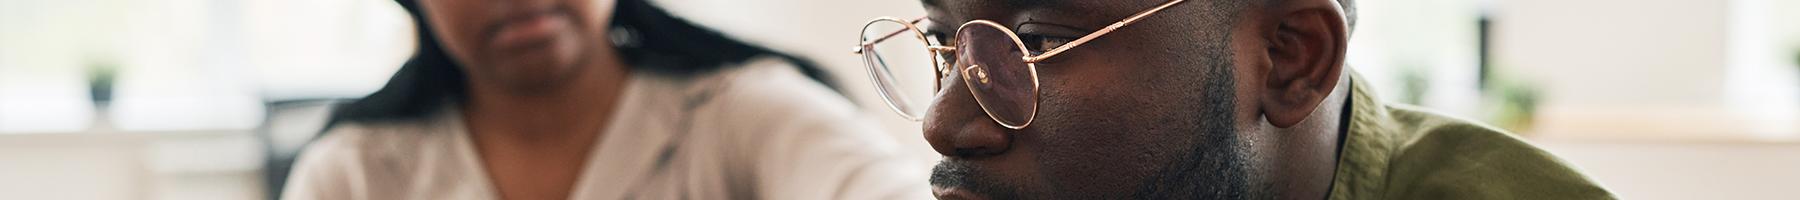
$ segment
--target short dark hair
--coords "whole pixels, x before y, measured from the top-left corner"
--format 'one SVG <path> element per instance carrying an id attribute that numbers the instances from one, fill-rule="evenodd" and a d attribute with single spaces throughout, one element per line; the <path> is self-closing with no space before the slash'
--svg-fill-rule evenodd
<path id="1" fill-rule="evenodd" d="M 1355 0 L 1338 0 L 1345 14 L 1346 22 L 1348 26 L 1352 30 L 1354 30 L 1358 19 L 1358 11 L 1355 6 Z"/>
<path id="2" fill-rule="evenodd" d="M 1340 4 L 1341 8 L 1344 12 L 1346 20 L 1347 26 L 1354 31 L 1357 20 L 1357 10 L 1355 6 L 1355 0 L 1337 0 Z M 1262 2 L 1268 5 L 1273 5 L 1281 3 L 1287 0 L 1267 0 Z"/>

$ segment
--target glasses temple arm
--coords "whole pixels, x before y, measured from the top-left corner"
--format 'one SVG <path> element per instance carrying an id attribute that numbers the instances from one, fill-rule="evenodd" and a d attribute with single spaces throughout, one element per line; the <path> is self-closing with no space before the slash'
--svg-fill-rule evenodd
<path id="1" fill-rule="evenodd" d="M 853 48 L 852 53 L 859 54 L 863 52 L 864 47 L 870 46 L 874 44 L 882 42 L 886 40 L 894 37 L 906 32 L 915 29 L 910 24 L 915 24 L 920 22 L 926 18 L 922 17 L 909 20 L 907 28 L 894 31 L 886 34 L 876 39 L 859 44 L 859 46 Z"/>
<path id="2" fill-rule="evenodd" d="M 1077 39 L 1037 56 L 1026 56 L 1025 59 L 1027 63 L 1033 63 L 1041 61 L 1066 51 L 1074 47 L 1088 42 L 1118 29 L 1136 22 L 1145 17 L 1184 1 L 1185 0 L 1173 0 L 1153 8 L 1133 15 L 1123 20 L 1114 23 L 1100 30 Z"/>

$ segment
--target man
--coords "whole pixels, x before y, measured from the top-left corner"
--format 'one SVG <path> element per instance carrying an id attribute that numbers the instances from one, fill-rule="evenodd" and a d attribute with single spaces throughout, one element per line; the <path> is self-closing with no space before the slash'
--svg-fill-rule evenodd
<path id="1" fill-rule="evenodd" d="M 929 48 L 944 56 L 938 89 L 922 116 L 926 140 L 945 158 L 933 171 L 934 194 L 945 199 L 1612 199 L 1611 194 L 1558 158 L 1498 129 L 1405 106 L 1384 104 L 1358 75 L 1344 65 L 1345 52 L 1355 18 L 1350 0 L 922 0 L 929 15 L 918 22 L 926 37 L 943 46 Z"/>

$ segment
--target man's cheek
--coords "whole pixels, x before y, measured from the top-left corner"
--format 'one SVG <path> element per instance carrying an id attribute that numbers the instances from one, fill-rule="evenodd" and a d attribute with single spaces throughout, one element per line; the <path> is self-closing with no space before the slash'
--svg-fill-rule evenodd
<path id="1" fill-rule="evenodd" d="M 1145 143 L 1148 138 L 1134 136 L 1133 132 L 1121 131 L 1113 127 L 1103 126 L 1095 126 L 1064 132 L 1056 142 L 1047 142 L 1044 148 L 1043 162 L 1045 177 L 1051 177 L 1054 191 L 1064 192 L 1082 199 L 1109 199 L 1121 197 L 1103 196 L 1081 196 L 1099 194 L 1123 194 L 1131 192 L 1148 177 L 1152 177 L 1162 163 L 1167 163 L 1167 152 L 1155 149 L 1160 145 L 1153 143 Z"/>
<path id="2" fill-rule="evenodd" d="M 1032 125 L 1039 131 L 1032 140 L 1040 144 L 1036 148 L 1042 153 L 1036 158 L 1042 163 L 1044 176 L 1055 186 L 1051 189 L 1060 193 L 1099 194 L 1115 194 L 1131 192 L 1145 177 L 1150 177 L 1169 156 L 1166 145 L 1157 142 L 1160 134 L 1145 130 L 1146 126 L 1132 116 L 1128 103 L 1118 102 L 1118 94 L 1102 90 L 1092 91 L 1057 90 L 1057 95 L 1092 94 L 1061 96 L 1055 100 L 1046 100 L 1039 117 L 1040 123 Z M 1118 198 L 1097 196 L 1087 198 Z"/>

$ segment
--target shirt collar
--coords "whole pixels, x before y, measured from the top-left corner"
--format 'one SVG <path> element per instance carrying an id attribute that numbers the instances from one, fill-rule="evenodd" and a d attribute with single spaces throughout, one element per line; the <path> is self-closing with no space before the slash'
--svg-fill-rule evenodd
<path id="1" fill-rule="evenodd" d="M 1346 67 L 1345 72 L 1350 74 L 1350 109 L 1346 112 L 1351 112 L 1347 130 L 1338 158 L 1330 199 L 1378 199 L 1378 192 L 1383 185 L 1389 164 L 1388 159 L 1394 150 L 1400 146 L 1396 134 L 1384 134 L 1393 132 L 1395 124 L 1385 107 L 1361 75 Z"/>

